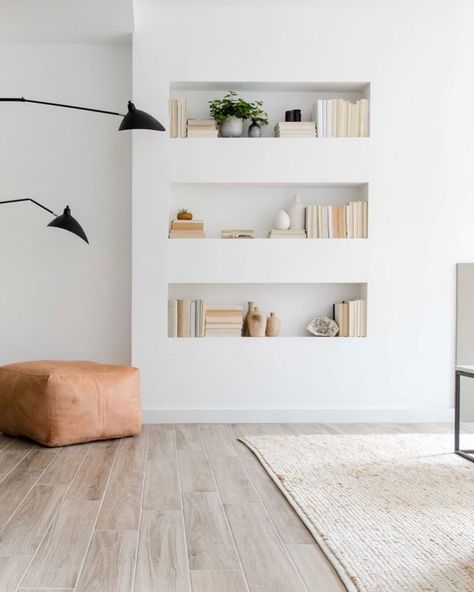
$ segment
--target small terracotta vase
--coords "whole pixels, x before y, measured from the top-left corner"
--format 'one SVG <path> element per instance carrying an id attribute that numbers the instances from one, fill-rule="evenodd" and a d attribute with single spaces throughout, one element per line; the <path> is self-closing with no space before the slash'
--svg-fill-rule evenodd
<path id="1" fill-rule="evenodd" d="M 254 307 L 251 313 L 248 318 L 248 328 L 250 337 L 265 337 L 266 322 L 266 318 L 264 313 L 260 312 L 258 308 Z"/>
<path id="2" fill-rule="evenodd" d="M 267 337 L 275 337 L 279 336 L 281 327 L 281 321 L 275 315 L 272 311 L 266 321 L 266 329 L 265 333 Z"/>
<path id="3" fill-rule="evenodd" d="M 248 305 L 248 310 L 243 322 L 242 335 L 247 337 L 251 334 L 249 334 L 248 325 L 248 320 L 250 315 L 253 311 L 255 307 L 255 302 L 249 300 Z"/>

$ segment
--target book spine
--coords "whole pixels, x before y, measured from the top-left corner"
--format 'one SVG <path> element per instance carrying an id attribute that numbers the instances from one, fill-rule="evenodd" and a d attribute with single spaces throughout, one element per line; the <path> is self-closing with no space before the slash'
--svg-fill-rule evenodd
<path id="1" fill-rule="evenodd" d="M 173 337 L 171 338 L 177 337 L 177 300 L 169 300 L 168 305 L 168 337 Z"/>
<path id="2" fill-rule="evenodd" d="M 184 305 L 184 301 L 182 300 L 177 300 L 177 337 L 184 337 L 185 335 L 185 320 Z"/>

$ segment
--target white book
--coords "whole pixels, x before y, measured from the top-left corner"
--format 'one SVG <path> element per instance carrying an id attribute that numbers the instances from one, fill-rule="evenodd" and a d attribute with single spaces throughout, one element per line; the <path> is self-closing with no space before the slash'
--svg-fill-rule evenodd
<path id="1" fill-rule="evenodd" d="M 327 106 L 326 127 L 326 136 L 328 137 L 332 137 L 332 103 L 331 99 L 326 101 Z"/>
<path id="2" fill-rule="evenodd" d="M 354 337 L 356 336 L 355 315 L 355 311 L 356 305 L 355 301 L 349 301 L 349 337 Z"/>
<path id="3" fill-rule="evenodd" d="M 351 209 L 350 204 L 346 204 L 348 205 L 345 205 L 346 228 L 346 235 L 348 239 L 353 238 L 352 233 L 352 213 Z"/>
<path id="4" fill-rule="evenodd" d="M 327 100 L 323 100 L 323 137 L 327 137 Z"/>
<path id="5" fill-rule="evenodd" d="M 333 219 L 332 221 L 333 215 L 333 210 L 332 206 L 326 206 L 327 208 L 328 216 L 327 214 L 328 226 L 328 238 L 333 238 Z"/>
<path id="6" fill-rule="evenodd" d="M 323 137 L 323 104 L 322 100 L 318 100 L 317 103 L 317 129 L 318 137 Z"/>
<path id="7" fill-rule="evenodd" d="M 368 99 L 360 99 L 360 137 L 368 137 L 369 133 L 369 122 L 368 103 Z"/>
<path id="8" fill-rule="evenodd" d="M 311 206 L 307 206 L 305 212 L 305 226 L 307 233 L 308 238 L 312 238 L 312 219 Z"/>

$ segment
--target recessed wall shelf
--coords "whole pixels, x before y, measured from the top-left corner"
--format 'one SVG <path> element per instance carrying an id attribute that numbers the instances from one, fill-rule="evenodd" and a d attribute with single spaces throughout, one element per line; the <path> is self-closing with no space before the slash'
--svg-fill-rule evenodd
<path id="1" fill-rule="evenodd" d="M 246 309 L 248 301 L 255 301 L 258 307 L 267 314 L 274 311 L 282 322 L 281 337 L 308 337 L 314 339 L 332 339 L 312 337 L 304 328 L 312 317 L 318 315 L 333 316 L 333 303 L 356 299 L 367 299 L 367 283 L 225 283 L 209 283 L 205 284 L 193 283 L 180 283 L 168 285 L 168 296 L 169 300 L 182 299 L 196 300 L 202 299 L 211 304 L 218 305 L 241 305 Z"/>
<path id="2" fill-rule="evenodd" d="M 169 95 L 171 99 L 188 99 L 189 107 L 188 113 L 190 118 L 203 119 L 209 118 L 209 112 L 208 101 L 217 98 L 222 98 L 227 91 L 234 90 L 243 98 L 248 101 L 262 100 L 264 109 L 269 115 L 269 125 L 263 128 L 263 137 L 274 137 L 274 127 L 278 121 L 285 121 L 285 111 L 292 109 L 301 109 L 303 121 L 313 121 L 312 112 L 314 103 L 319 99 L 328 99 L 339 98 L 354 102 L 360 99 L 370 99 L 370 83 L 358 81 L 348 82 L 329 81 L 317 82 L 279 82 L 255 81 L 251 82 L 225 81 L 172 81 L 169 87 Z M 315 140 L 315 138 L 291 138 L 293 140 Z M 286 142 L 290 138 L 275 138 Z M 247 136 L 247 130 L 244 125 L 244 136 Z M 214 138 L 204 140 L 214 142 Z M 218 139 L 220 143 L 225 139 Z M 326 140 L 329 138 L 320 138 Z"/>

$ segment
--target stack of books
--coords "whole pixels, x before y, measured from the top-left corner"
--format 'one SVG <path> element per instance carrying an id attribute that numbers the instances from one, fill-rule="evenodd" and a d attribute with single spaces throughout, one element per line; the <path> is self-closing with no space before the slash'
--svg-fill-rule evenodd
<path id="1" fill-rule="evenodd" d="M 306 238 L 306 230 L 294 230 L 290 229 L 286 230 L 279 230 L 273 229 L 268 233 L 268 238 L 273 239 L 280 239 L 278 238 L 290 239 L 297 238 L 295 239 Z"/>
<path id="2" fill-rule="evenodd" d="M 205 332 L 205 302 L 202 300 L 169 300 L 168 305 L 168 337 L 203 337 Z"/>
<path id="3" fill-rule="evenodd" d="M 256 239 L 256 231 L 252 229 L 228 229 L 221 231 L 221 238 L 226 239 Z"/>
<path id="4" fill-rule="evenodd" d="M 212 137 L 214 138 L 218 136 L 218 131 L 216 127 L 216 123 L 214 119 L 187 119 L 187 137 L 191 138 L 194 137 Z"/>
<path id="5" fill-rule="evenodd" d="M 369 137 L 369 101 L 366 99 L 361 99 L 354 103 L 343 99 L 331 99 L 329 100 L 318 100 L 313 107 L 313 117 L 317 124 L 317 133 L 318 137 Z"/>
<path id="6" fill-rule="evenodd" d="M 316 127 L 314 122 L 279 122 L 275 127 L 275 137 L 316 137 Z"/>
<path id="7" fill-rule="evenodd" d="M 175 239 L 180 238 L 205 238 L 204 229 L 204 225 L 203 221 L 199 220 L 185 220 L 173 219 L 171 222 L 171 230 L 170 228 L 169 238 Z"/>
<path id="8" fill-rule="evenodd" d="M 339 332 L 338 336 L 343 337 L 366 337 L 367 333 L 367 300 L 357 299 L 334 304 L 334 319 L 339 327 Z"/>
<path id="9" fill-rule="evenodd" d="M 238 305 L 225 305 L 221 306 L 213 305 L 207 305 L 205 315 L 205 333 L 206 337 L 239 337 L 242 335 L 243 320 L 243 307 Z"/>
<path id="10" fill-rule="evenodd" d="M 324 205 L 315 205 L 306 207 L 306 229 L 308 238 L 368 238 L 368 201 L 359 201 L 340 206 Z"/>
<path id="11" fill-rule="evenodd" d="M 188 119 L 188 103 L 187 99 L 170 99 L 169 103 L 170 111 L 170 138 L 186 138 L 186 126 Z"/>

